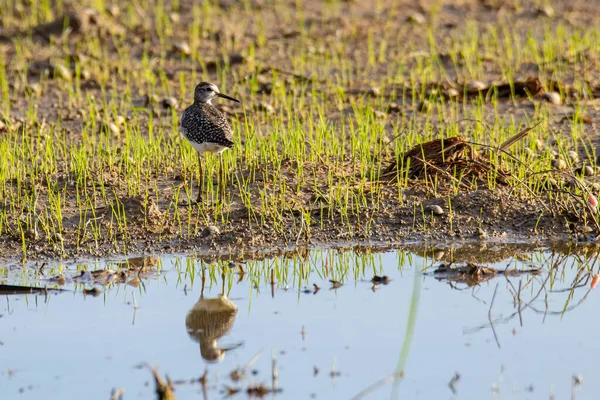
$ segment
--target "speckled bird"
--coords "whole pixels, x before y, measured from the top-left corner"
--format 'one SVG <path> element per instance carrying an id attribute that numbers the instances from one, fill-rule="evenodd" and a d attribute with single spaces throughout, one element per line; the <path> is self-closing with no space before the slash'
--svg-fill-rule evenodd
<path id="1" fill-rule="evenodd" d="M 232 139 L 232 130 L 227 120 L 225 115 L 214 107 L 211 102 L 214 97 L 220 97 L 237 102 L 239 102 L 239 100 L 221 93 L 216 85 L 208 82 L 201 82 L 196 87 L 194 93 L 194 103 L 184 111 L 180 124 L 180 129 L 183 136 L 187 139 L 197 152 L 198 156 L 198 165 L 200 177 L 199 190 L 197 200 L 198 204 L 202 199 L 203 181 L 202 155 L 207 152 L 214 153 L 220 155 L 224 151 L 234 146 Z M 220 184 L 221 193 L 224 193 L 225 186 L 223 165 L 222 158 L 220 158 Z"/>

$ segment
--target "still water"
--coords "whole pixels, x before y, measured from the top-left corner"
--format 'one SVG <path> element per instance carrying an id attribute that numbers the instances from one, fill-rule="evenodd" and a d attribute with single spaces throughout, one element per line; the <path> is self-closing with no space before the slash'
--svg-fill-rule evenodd
<path id="1" fill-rule="evenodd" d="M 123 399 L 154 399 L 154 383 L 149 370 L 139 366 L 145 362 L 174 381 L 177 399 L 223 399 L 229 390 L 241 389 L 231 398 L 247 398 L 247 388 L 258 383 L 272 389 L 274 364 L 279 392 L 266 398 L 297 399 L 477 398 L 534 399 L 595 399 L 600 389 L 595 358 L 600 348 L 597 312 L 600 305 L 600 289 L 591 289 L 593 276 L 599 272 L 594 253 L 564 255 L 544 249 L 528 254 L 515 250 L 511 257 L 484 264 L 498 269 L 541 268 L 540 274 L 501 275 L 475 285 L 438 279 L 432 273 L 437 266 L 456 255 L 426 252 L 414 253 L 393 249 L 380 253 L 320 249 L 294 256 L 283 256 L 231 266 L 227 261 L 210 263 L 186 256 L 163 256 L 156 271 L 143 277 L 141 285 L 116 284 L 99 286 L 100 296 L 84 295 L 83 290 L 95 286 L 90 282 L 68 282 L 61 287 L 69 291 L 49 294 L 5 295 L 0 298 L 0 395 L 2 399 L 78 398 L 110 400 L 112 390 L 123 389 Z M 5 268 L 0 275 L 0 283 L 57 287 L 56 283 L 40 280 L 36 269 Z M 57 264 L 46 265 L 43 279 L 62 272 L 66 277 L 79 276 L 82 270 L 117 269 L 115 263 Z M 377 385 L 368 394 L 361 391 L 395 373 L 403 370 L 402 379 Z M 372 277 L 386 275 L 390 282 L 373 286 Z M 232 380 L 231 371 L 243 369 L 249 363 L 241 380 Z M 206 373 L 205 388 L 197 380 Z"/>

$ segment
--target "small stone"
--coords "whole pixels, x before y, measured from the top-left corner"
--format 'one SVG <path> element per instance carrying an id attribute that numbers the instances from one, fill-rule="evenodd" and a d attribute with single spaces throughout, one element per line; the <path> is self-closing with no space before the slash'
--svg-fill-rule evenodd
<path id="1" fill-rule="evenodd" d="M 549 92 L 544 94 L 544 98 L 549 102 L 555 105 L 560 105 L 561 103 L 561 98 L 559 93 L 555 92 Z"/>
<path id="2" fill-rule="evenodd" d="M 536 149 L 541 152 L 542 151 L 544 150 L 545 144 L 543 140 L 541 139 L 537 139 L 535 143 L 536 145 Z"/>
<path id="3" fill-rule="evenodd" d="M 123 126 L 125 124 L 126 120 L 122 115 L 119 115 L 115 117 L 115 124 L 119 127 Z"/>
<path id="4" fill-rule="evenodd" d="M 181 18 L 179 14 L 175 12 L 173 12 L 169 14 L 169 19 L 170 17 L 171 22 L 175 23 L 179 23 Z"/>
<path id="5" fill-rule="evenodd" d="M 450 98 L 454 98 L 459 96 L 459 91 L 453 88 L 451 88 L 446 91 L 446 95 Z"/>
<path id="6" fill-rule="evenodd" d="M 595 193 L 599 193 L 600 191 L 600 183 L 596 182 L 595 182 L 590 185 L 590 189 Z"/>
<path id="7" fill-rule="evenodd" d="M 481 91 L 486 89 L 487 87 L 483 82 L 475 80 L 468 83 L 467 88 L 468 91 Z"/>
<path id="8" fill-rule="evenodd" d="M 212 225 L 210 225 L 203 229 L 203 230 L 201 233 L 201 237 L 214 237 L 219 235 L 220 234 L 220 230 L 216 226 Z"/>
<path id="9" fill-rule="evenodd" d="M 121 132 L 120 131 L 118 127 L 115 123 L 110 122 L 108 123 L 102 123 L 104 122 L 100 123 L 100 132 L 105 133 L 111 133 L 117 135 Z"/>
<path id="10" fill-rule="evenodd" d="M 61 64 L 56 64 L 54 65 L 53 78 L 68 80 L 72 79 L 72 74 L 70 70 L 65 66 Z"/>
<path id="11" fill-rule="evenodd" d="M 573 162 L 577 162 L 579 158 L 579 154 L 575 151 L 571 150 L 572 151 L 568 151 L 567 154 L 568 158 Z"/>
<path id="12" fill-rule="evenodd" d="M 564 170 L 566 167 L 567 166 L 565 161 L 561 158 L 557 158 L 557 159 L 552 160 L 551 164 L 552 168 L 559 170 Z"/>
<path id="13" fill-rule="evenodd" d="M 580 229 L 582 233 L 587 234 L 588 234 L 594 231 L 594 229 L 592 227 L 585 225 L 580 228 Z"/>
<path id="14" fill-rule="evenodd" d="M 63 242 L 64 240 L 62 234 L 59 232 L 55 232 L 52 237 L 52 240 L 55 242 Z"/>
<path id="15" fill-rule="evenodd" d="M 407 18 L 407 21 L 413 23 L 418 24 L 420 25 L 425 23 L 426 21 L 426 19 L 424 15 L 420 13 L 416 12 L 412 14 Z"/>
<path id="16" fill-rule="evenodd" d="M 391 103 L 390 103 L 387 109 L 387 112 L 390 113 L 401 113 L 401 109 L 399 105 L 397 103 L 393 102 Z"/>
<path id="17" fill-rule="evenodd" d="M 38 83 L 30 83 L 32 84 L 28 84 L 25 88 L 25 92 L 30 95 L 34 94 L 39 95 L 41 94 L 42 90 L 42 88 L 40 84 Z"/>
<path id="18" fill-rule="evenodd" d="M 586 165 L 582 170 L 584 176 L 593 176 L 595 173 L 595 171 L 593 167 L 589 165 Z"/>
<path id="19" fill-rule="evenodd" d="M 381 94 L 381 90 L 377 87 L 371 87 L 365 91 L 365 94 L 371 97 L 379 97 Z"/>
<path id="20" fill-rule="evenodd" d="M 0 121 L 0 132 L 4 131 L 6 129 L 6 125 L 4 121 L 1 118 Z"/>
<path id="21" fill-rule="evenodd" d="M 180 42 L 173 45 L 173 51 L 180 54 L 187 56 L 191 55 L 191 50 L 189 45 L 185 42 Z"/>
<path id="22" fill-rule="evenodd" d="M 110 5 L 106 7 L 106 11 L 113 17 L 118 17 L 120 14 L 120 8 L 116 5 Z"/>
<path id="23" fill-rule="evenodd" d="M 258 111 L 262 111 L 267 113 L 269 114 L 273 114 L 275 111 L 274 107 L 270 104 L 263 101 L 261 101 L 256 104 L 256 108 Z"/>
<path id="24" fill-rule="evenodd" d="M 481 227 L 479 228 L 478 229 L 477 234 L 479 237 L 480 238 L 487 238 L 488 236 L 487 232 L 483 229 Z"/>
<path id="25" fill-rule="evenodd" d="M 429 205 L 425 207 L 425 211 L 435 215 L 442 215 L 444 214 L 444 210 L 438 205 Z"/>
<path id="26" fill-rule="evenodd" d="M 86 69 L 81 69 L 80 72 L 80 78 L 84 80 L 89 80 L 91 76 L 91 73 Z"/>
<path id="27" fill-rule="evenodd" d="M 166 97 L 162 102 L 162 106 L 165 108 L 172 109 L 176 109 L 178 105 L 178 102 L 176 98 L 174 97 Z"/>
<path id="28" fill-rule="evenodd" d="M 549 5 L 544 5 L 546 6 L 542 6 L 539 11 L 543 13 L 544 15 L 548 17 L 552 17 L 554 15 L 554 11 L 553 7 Z"/>
<path id="29" fill-rule="evenodd" d="M 375 112 L 374 110 L 374 115 L 376 118 L 383 119 L 387 117 L 387 114 L 381 111 L 376 110 Z"/>

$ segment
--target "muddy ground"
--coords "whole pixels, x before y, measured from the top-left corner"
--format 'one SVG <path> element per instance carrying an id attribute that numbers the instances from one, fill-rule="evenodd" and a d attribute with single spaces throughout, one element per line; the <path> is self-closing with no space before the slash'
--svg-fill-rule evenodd
<path id="1" fill-rule="evenodd" d="M 382 196 L 390 200 L 378 209 L 363 207 L 346 221 L 326 204 L 314 207 L 315 193 L 308 190 L 293 194 L 290 199 L 300 213 L 312 208 L 315 215 L 327 212 L 327 224 L 297 229 L 298 216 L 292 211 L 285 218 L 290 230 L 282 234 L 268 224 L 260 224 L 250 218 L 231 180 L 227 189 L 232 197 L 229 221 L 211 221 L 221 232 L 184 236 L 177 233 L 168 210 L 175 188 L 190 179 L 178 171 L 154 176 L 159 194 L 157 204 L 146 204 L 139 198 L 127 196 L 126 187 L 117 174 L 103 172 L 97 176 L 113 189 L 124 205 L 128 218 L 127 244 L 117 246 L 108 237 L 105 242 L 76 243 L 80 215 L 71 196 L 63 206 L 64 223 L 59 244 L 37 234 L 27 242 L 27 258 L 104 256 L 125 251 L 132 253 L 165 252 L 238 253 L 242 258 L 246 253 L 298 246 L 353 242 L 394 243 L 398 242 L 495 240 L 504 241 L 543 241 L 561 239 L 593 241 L 598 233 L 594 223 L 583 221 L 577 213 L 551 204 L 544 197 L 516 195 L 511 185 L 500 185 L 492 189 L 481 187 L 452 194 L 450 189 L 430 190 L 418 179 L 412 179 L 399 202 L 395 185 L 384 186 Z M 0 47 L 7 66 L 7 78 L 11 92 L 11 114 L 4 116 L 6 123 L 2 135 L 18 134 L 19 127 L 27 124 L 28 91 L 51 59 L 69 54 L 85 57 L 90 55 L 78 54 L 78 42 L 91 35 L 99 37 L 103 45 L 106 68 L 116 75 L 106 90 L 120 91 L 119 69 L 134 69 L 142 63 L 143 48 L 150 48 L 160 40 L 153 32 L 152 15 L 146 15 L 149 23 L 127 32 L 127 13 L 116 5 L 107 13 L 94 13 L 66 0 L 65 9 L 56 13 L 58 23 L 1 30 Z M 225 56 L 240 76 L 256 69 L 256 59 L 265 67 L 294 72 L 289 55 L 307 44 L 297 31 L 281 22 L 266 1 L 250 1 L 250 10 L 241 2 L 232 0 L 219 2 L 224 12 L 211 21 L 211 33 L 201 39 L 199 52 L 206 55 L 208 80 L 217 80 L 215 63 Z M 303 1 L 308 34 L 319 40 L 352 34 L 356 39 L 345 55 L 359 66 L 368 48 L 367 28 L 381 36 L 390 38 L 390 53 L 427 51 L 427 21 L 420 20 L 435 3 L 390 0 L 378 2 L 378 8 L 364 1 L 346 1 L 342 6 L 353 22 L 349 24 L 343 17 L 333 21 L 323 14 L 321 1 Z M 551 9 L 528 4 L 516 6 L 511 2 L 458 0 L 443 2 L 435 21 L 439 37 L 463 31 L 467 19 L 497 27 L 509 20 L 511 29 L 523 35 L 540 33 L 548 20 L 574 27 L 592 27 L 600 23 L 600 5 L 585 0 L 551 2 Z M 51 125 L 59 121 L 69 141 L 78 142 L 84 122 L 79 107 L 57 99 L 67 98 L 68 85 L 57 79 L 50 80 L 36 108 L 40 119 Z M 140 107 L 146 104 L 156 124 L 172 128 L 173 122 L 171 112 L 146 93 L 144 82 L 127 82 Z M 497 107 L 502 118 L 528 118 L 538 103 L 547 101 L 540 93 L 532 99 L 501 99 Z M 591 49 L 584 64 L 578 59 L 566 60 L 574 71 L 585 67 L 592 94 L 600 97 L 600 68 L 597 49 Z M 161 67 L 174 92 L 179 86 L 180 73 L 188 73 L 194 61 L 167 54 Z M 406 101 L 393 110 L 377 110 L 386 121 L 386 131 L 390 137 L 406 115 L 421 118 L 417 105 Z M 188 39 L 192 16 L 192 2 L 182 0 L 173 27 L 173 43 Z M 571 115 L 579 104 L 572 102 L 552 108 L 552 135 L 569 134 L 570 121 L 563 117 Z M 0 237 L 0 257 L 21 258 L 23 254 L 22 238 L 5 230 Z M 126 65 L 120 64 L 110 36 L 125 32 L 134 52 Z M 592 97 L 586 111 L 587 123 L 583 127 L 591 143 L 597 143 L 599 108 Z M 19 53 L 18 40 L 30 36 L 34 50 L 25 54 L 28 64 L 25 72 L 10 62 Z M 255 47 L 254 62 L 248 62 L 247 50 L 258 41 L 253 29 L 259 19 L 268 32 L 267 44 Z M 86 76 L 81 85 L 87 96 L 102 97 L 103 92 L 92 76 Z M 357 82 L 347 92 L 361 95 L 378 81 L 374 75 L 370 81 Z M 230 116 L 245 112 L 259 112 L 252 105 L 228 105 L 224 108 Z M 294 183 L 294 159 L 282 164 L 282 176 L 289 178 L 290 186 Z M 524 79 L 536 78 L 538 65 L 520 65 L 520 72 Z M 409 48 L 398 38 L 399 32 L 409 32 L 413 43 L 421 44 L 423 48 Z M 318 176 L 327 176 L 328 165 L 304 165 Z M 441 213 L 423 215 L 421 207 L 440 205 Z M 220 39 L 234 37 L 234 48 L 220 49 Z M 381 23 L 392 10 L 398 13 L 397 24 Z M 486 81 L 492 82 L 501 78 L 501 71 L 490 69 Z M 31 182 L 39 186 L 40 202 L 44 201 L 44 184 Z M 61 15 L 70 15 L 67 35 Z M 334 110 L 326 117 L 335 122 L 340 111 Z M 174 108 L 179 115 L 188 104 L 178 104 Z M 59 171 L 55 175 L 58 182 L 69 179 Z M 303 120 L 319 118 L 303 111 Z M 398 88 L 381 88 L 381 96 Z M 448 79 L 458 78 L 449 66 Z M 26 86 L 20 78 L 24 72 L 29 78 Z M 180 204 L 183 215 L 189 205 Z M 339 174 L 351 174 L 354 169 L 350 168 Z M 382 77 L 389 73 L 382 64 Z M 139 130 L 147 133 L 147 127 L 141 124 Z M 295 1 L 285 1 L 293 9 Z M 352 111 L 350 95 L 347 110 Z M 494 118 L 490 104 L 490 121 Z M 306 47 L 307 52 L 320 51 Z M 245 93 L 234 93 L 243 99 Z M 58 39 L 61 45 L 50 44 Z M 261 172 L 268 173 L 266 165 Z"/>

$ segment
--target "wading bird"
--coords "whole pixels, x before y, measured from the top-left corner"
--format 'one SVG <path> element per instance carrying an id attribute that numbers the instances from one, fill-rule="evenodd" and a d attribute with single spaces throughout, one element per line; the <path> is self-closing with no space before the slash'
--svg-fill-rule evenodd
<path id="1" fill-rule="evenodd" d="M 180 124 L 180 130 L 182 134 L 190 143 L 197 152 L 198 156 L 198 164 L 200 179 L 197 203 L 201 203 L 204 180 L 202 161 L 203 154 L 207 152 L 218 154 L 220 161 L 220 173 L 219 182 L 220 192 L 223 198 L 225 191 L 225 173 L 221 153 L 225 150 L 234 146 L 232 139 L 232 130 L 225 115 L 214 107 L 211 102 L 214 97 L 220 97 L 237 102 L 238 100 L 224 94 L 220 93 L 219 88 L 214 84 L 206 82 L 201 82 L 196 87 L 194 93 L 194 103 L 184 111 Z"/>

